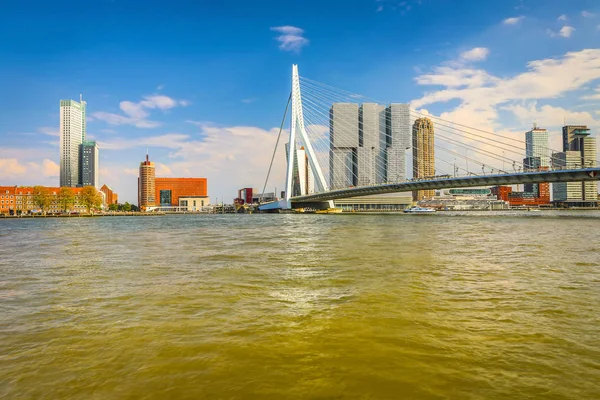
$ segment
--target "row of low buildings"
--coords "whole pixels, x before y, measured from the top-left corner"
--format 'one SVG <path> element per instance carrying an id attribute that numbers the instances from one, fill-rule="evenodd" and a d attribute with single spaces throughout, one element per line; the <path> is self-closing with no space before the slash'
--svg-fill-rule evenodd
<path id="1" fill-rule="evenodd" d="M 209 206 L 210 201 L 207 191 L 207 178 L 160 178 L 155 176 L 155 166 L 154 162 L 150 161 L 147 154 L 146 160 L 140 163 L 138 182 L 138 205 L 142 211 L 160 210 L 169 211 L 201 211 Z"/>

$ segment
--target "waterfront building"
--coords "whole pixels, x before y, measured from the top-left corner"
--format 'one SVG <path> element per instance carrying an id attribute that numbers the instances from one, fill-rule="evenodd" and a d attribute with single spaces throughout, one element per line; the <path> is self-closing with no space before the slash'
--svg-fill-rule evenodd
<path id="1" fill-rule="evenodd" d="M 425 117 L 416 119 L 413 125 L 412 136 L 413 158 L 413 179 L 422 179 L 435 176 L 435 163 L 434 140 L 434 127 L 433 122 L 428 118 Z M 413 200 L 418 201 L 424 199 L 433 197 L 435 193 L 434 190 L 419 190 L 413 192 Z"/>
<path id="2" fill-rule="evenodd" d="M 526 158 L 539 158 L 539 167 L 550 167 L 550 161 L 548 143 L 549 139 L 547 130 L 543 128 L 539 128 L 534 124 L 532 130 L 525 132 L 526 146 Z"/>
<path id="3" fill-rule="evenodd" d="M 204 197 L 208 198 L 207 189 L 207 178 L 154 178 L 155 190 L 155 198 L 157 201 L 157 205 L 164 206 L 179 206 L 179 199 L 185 197 Z"/>
<path id="4" fill-rule="evenodd" d="M 253 195 L 255 192 L 253 188 L 243 188 L 239 190 L 238 191 L 238 195 L 237 199 L 242 201 L 240 204 L 253 204 Z"/>
<path id="5" fill-rule="evenodd" d="M 25 186 L 0 186 L 0 214 L 6 214 L 15 215 L 26 214 L 40 211 L 39 207 L 34 200 L 34 188 Z M 57 187 L 45 187 L 51 197 L 50 203 L 46 212 L 51 214 L 63 212 L 63 207 L 60 203 L 59 199 L 59 195 L 61 188 Z M 83 188 L 72 188 L 74 196 L 74 201 L 72 205 L 69 205 L 69 211 L 76 212 L 87 212 L 85 205 L 80 201 L 80 193 Z"/>
<path id="6" fill-rule="evenodd" d="M 591 136 L 591 131 L 586 125 L 567 125 L 562 128 L 563 140 L 563 152 L 553 154 L 553 165 L 554 169 L 563 169 L 586 168 L 597 166 L 597 157 L 596 138 Z M 598 204 L 597 196 L 598 190 L 598 183 L 594 181 L 580 182 L 553 183 L 553 201 L 562 206 L 594 206 Z"/>
<path id="7" fill-rule="evenodd" d="M 462 210 L 499 210 L 508 208 L 508 202 L 499 198 L 493 193 L 491 189 L 485 188 L 467 188 L 465 189 L 457 189 L 441 190 L 433 196 L 423 200 L 419 201 L 419 205 L 422 206 L 442 210 L 453 210 L 457 211 Z"/>
<path id="8" fill-rule="evenodd" d="M 405 160 L 406 150 L 410 148 L 410 120 L 409 105 L 394 103 L 387 106 L 375 103 L 364 103 L 360 106 L 353 103 L 334 103 L 330 110 L 330 185 L 332 190 L 356 186 L 368 186 L 388 182 L 399 182 L 406 179 Z"/>
<path id="9" fill-rule="evenodd" d="M 105 197 L 105 206 L 112 204 L 118 204 L 118 194 L 111 188 L 105 184 L 100 188 L 100 192 L 104 193 Z"/>
<path id="10" fill-rule="evenodd" d="M 357 185 L 357 171 L 358 167 L 357 154 L 357 149 L 359 146 L 359 109 L 358 104 L 350 103 L 334 103 L 330 110 L 330 164 L 329 168 L 330 174 L 330 187 L 332 190 L 345 188 Z"/>
<path id="11" fill-rule="evenodd" d="M 490 188 L 492 194 L 496 196 L 500 200 L 507 201 L 512 207 L 531 206 L 548 206 L 550 203 L 550 187 L 549 183 L 540 183 L 538 187 L 538 192 L 536 193 L 524 191 L 518 192 L 513 191 L 511 186 L 495 186 Z"/>
<path id="12" fill-rule="evenodd" d="M 86 141 L 84 140 L 80 146 L 80 181 L 78 186 L 84 187 L 85 186 L 93 186 L 97 189 L 99 189 L 99 151 L 97 142 L 93 141 Z"/>
<path id="13" fill-rule="evenodd" d="M 207 207 L 209 206 L 210 200 L 208 196 L 179 196 L 178 204 L 180 211 L 187 211 L 192 212 L 207 211 Z"/>
<path id="14" fill-rule="evenodd" d="M 75 187 L 81 183 L 80 154 L 80 146 L 85 139 L 86 129 L 86 102 L 80 98 L 80 103 L 73 100 L 60 100 L 60 122 L 59 126 L 60 144 L 60 187 Z"/>
<path id="15" fill-rule="evenodd" d="M 372 195 L 333 200 L 336 208 L 340 208 L 346 212 L 399 212 L 410 206 L 413 198 L 405 193 L 393 193 L 389 194 Z"/>
<path id="16" fill-rule="evenodd" d="M 410 105 L 406 104 L 392 103 L 386 109 L 386 132 L 385 136 L 386 140 L 385 157 L 385 176 L 383 182 L 387 182 L 394 183 L 406 180 L 406 150 L 411 149 Z"/>
<path id="17" fill-rule="evenodd" d="M 149 207 L 156 206 L 156 202 L 157 198 L 156 193 L 155 178 L 155 166 L 154 162 L 150 162 L 148 154 L 146 156 L 146 160 L 140 163 L 138 182 L 138 205 L 141 210 L 144 211 Z"/>

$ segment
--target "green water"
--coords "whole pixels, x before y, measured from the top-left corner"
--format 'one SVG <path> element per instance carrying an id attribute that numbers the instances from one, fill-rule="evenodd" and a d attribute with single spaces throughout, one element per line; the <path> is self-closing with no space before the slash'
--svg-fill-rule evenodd
<path id="1" fill-rule="evenodd" d="M 0 220 L 0 398 L 13 399 L 599 399 L 600 390 L 600 213 L 520 213 L 511 214 L 365 215 L 227 215 L 60 219 Z"/>

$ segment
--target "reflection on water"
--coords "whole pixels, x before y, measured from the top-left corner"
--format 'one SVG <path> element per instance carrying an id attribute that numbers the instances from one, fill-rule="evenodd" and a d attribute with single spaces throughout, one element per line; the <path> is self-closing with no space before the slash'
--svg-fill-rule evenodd
<path id="1" fill-rule="evenodd" d="M 600 213 L 450 213 L 431 216 L 383 215 L 231 215 L 15 220 L 0 220 L 0 397 L 21 399 L 222 398 L 328 398 L 585 399 L 600 398 L 600 248 Z"/>

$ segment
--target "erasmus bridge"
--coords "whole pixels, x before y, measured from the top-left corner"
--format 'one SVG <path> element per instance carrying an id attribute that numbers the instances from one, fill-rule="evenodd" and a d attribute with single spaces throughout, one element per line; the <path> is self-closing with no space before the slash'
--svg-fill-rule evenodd
<path id="1" fill-rule="evenodd" d="M 569 160 L 562 151 L 544 146 L 539 152 L 548 166 L 532 168 L 525 160 L 525 141 L 506 134 L 492 132 L 447 120 L 412 109 L 406 104 L 383 105 L 377 101 L 299 76 L 297 65 L 293 65 L 291 89 L 275 148 L 265 183 L 266 188 L 288 113 L 291 114 L 288 140 L 286 146 L 286 175 L 285 194 L 281 200 L 261 204 L 258 209 L 265 211 L 310 207 L 323 209 L 333 207 L 333 200 L 370 195 L 426 190 L 503 185 L 595 181 L 600 180 L 600 169 L 595 156 L 592 161 Z M 434 124 L 434 143 L 429 144 L 427 157 L 435 170 L 426 176 L 413 168 L 412 178 L 407 178 L 405 164 L 414 165 L 411 158 L 407 164 L 406 159 L 409 148 L 420 157 L 424 154 L 418 150 L 419 143 L 412 139 L 412 121 L 425 117 L 429 118 Z"/>

